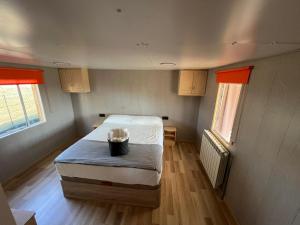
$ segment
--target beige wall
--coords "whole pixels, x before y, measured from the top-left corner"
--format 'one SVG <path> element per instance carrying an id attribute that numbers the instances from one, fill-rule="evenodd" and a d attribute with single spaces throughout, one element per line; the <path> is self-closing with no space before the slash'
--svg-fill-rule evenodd
<path id="1" fill-rule="evenodd" d="M 241 225 L 300 225 L 300 121 L 300 53 L 298 52 L 269 58 L 241 63 L 225 67 L 228 68 L 249 65 L 255 66 L 249 83 L 236 142 L 232 148 L 233 161 L 225 199 Z M 198 120 L 198 136 L 199 140 L 204 128 L 210 128 L 217 88 L 215 81 L 215 70 L 210 70 L 209 75 L 207 95 L 201 101 Z"/>
<path id="2" fill-rule="evenodd" d="M 79 133 L 83 135 L 90 131 L 93 123 L 99 119 L 97 116 L 100 113 L 115 113 L 148 115 L 169 116 L 169 123 L 178 127 L 178 136 L 182 139 L 186 139 L 195 140 L 197 117 L 200 97 L 185 97 L 177 95 L 178 79 L 178 71 L 159 71 L 115 70 L 89 70 L 90 80 L 92 92 L 87 94 L 72 94 L 72 100 Z"/>
<path id="3" fill-rule="evenodd" d="M 23 171 L 59 146 L 68 141 L 76 136 L 74 121 L 74 116 L 70 94 L 65 93 L 61 90 L 57 68 L 42 68 L 44 71 L 45 84 L 39 85 L 39 87 L 47 121 L 44 123 L 0 139 L 0 182 L 3 182 Z M 27 67 L 23 65 L 3 64 L 0 66 Z"/>

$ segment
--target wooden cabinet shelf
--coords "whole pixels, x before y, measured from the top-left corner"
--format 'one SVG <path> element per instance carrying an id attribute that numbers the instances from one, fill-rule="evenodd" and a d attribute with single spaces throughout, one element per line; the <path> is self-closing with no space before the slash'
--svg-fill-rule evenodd
<path id="1" fill-rule="evenodd" d="M 85 93 L 90 92 L 90 86 L 88 74 L 88 69 L 84 68 L 71 68 L 73 69 L 70 68 L 66 69 L 59 69 L 59 73 L 61 85 L 62 89 L 66 92 L 75 93 Z"/>
<path id="2" fill-rule="evenodd" d="M 177 137 L 173 134 L 165 134 L 164 137 L 175 138 Z"/>
<path id="3" fill-rule="evenodd" d="M 180 70 L 179 75 L 178 94 L 178 95 L 185 96 L 204 96 L 205 94 L 206 85 L 207 79 L 207 71 L 205 70 Z"/>

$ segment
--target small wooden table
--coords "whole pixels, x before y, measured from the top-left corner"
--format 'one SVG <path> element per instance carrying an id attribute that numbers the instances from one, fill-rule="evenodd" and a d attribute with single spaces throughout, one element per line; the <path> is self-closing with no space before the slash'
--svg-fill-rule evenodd
<path id="1" fill-rule="evenodd" d="M 169 145 L 173 145 L 172 146 L 176 143 L 176 135 L 177 131 L 176 127 L 170 126 L 165 126 L 164 129 L 164 138 L 165 144 Z"/>

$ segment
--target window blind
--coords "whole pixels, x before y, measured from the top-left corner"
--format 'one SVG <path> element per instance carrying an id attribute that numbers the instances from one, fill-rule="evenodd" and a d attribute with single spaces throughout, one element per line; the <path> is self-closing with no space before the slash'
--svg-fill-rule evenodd
<path id="1" fill-rule="evenodd" d="M 0 85 L 7 85 L 26 84 L 42 84 L 44 83 L 43 74 L 43 70 L 37 69 L 32 69 L 16 68 L 4 67 L 0 67 Z"/>
<path id="2" fill-rule="evenodd" d="M 219 83 L 234 83 L 247 84 L 249 81 L 250 76 L 251 72 L 254 67 L 252 66 L 249 66 L 245 67 L 233 69 L 220 71 L 218 71 L 216 72 L 217 76 L 216 77 L 216 82 Z"/>

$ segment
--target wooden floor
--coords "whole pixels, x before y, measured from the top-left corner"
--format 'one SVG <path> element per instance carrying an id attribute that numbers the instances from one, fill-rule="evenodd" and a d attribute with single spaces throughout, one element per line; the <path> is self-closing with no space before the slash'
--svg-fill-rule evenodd
<path id="1" fill-rule="evenodd" d="M 63 197 L 58 175 L 52 162 L 58 152 L 55 153 L 44 160 L 24 174 L 18 177 L 6 186 L 9 202 L 12 208 L 32 210 L 36 212 L 36 218 L 39 225 L 100 225 L 104 224 L 111 225 L 125 224 L 130 225 L 224 225 L 232 224 L 230 216 L 223 206 L 222 202 L 217 200 L 200 165 L 198 158 L 198 154 L 192 144 L 185 143 L 181 143 L 172 148 L 166 146 L 164 154 L 164 166 L 163 175 L 161 181 L 161 206 L 154 210 L 145 208 L 128 206 L 67 199 Z"/>

